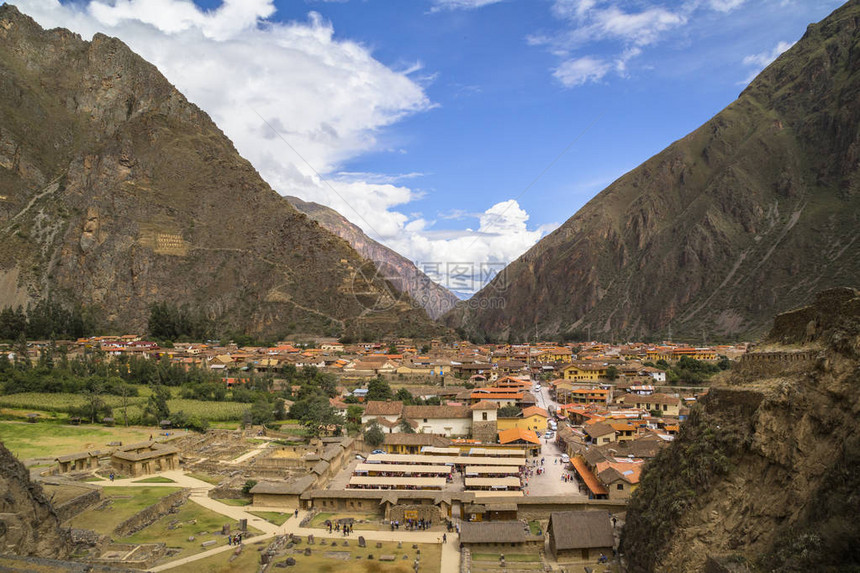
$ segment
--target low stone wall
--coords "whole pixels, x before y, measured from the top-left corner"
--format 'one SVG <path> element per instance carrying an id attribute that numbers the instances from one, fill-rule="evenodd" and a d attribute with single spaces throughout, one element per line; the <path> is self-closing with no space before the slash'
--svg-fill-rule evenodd
<path id="1" fill-rule="evenodd" d="M 77 497 L 69 500 L 64 503 L 54 507 L 60 522 L 65 522 L 77 515 L 81 513 L 88 508 L 98 503 L 102 498 L 100 489 L 95 488 Z"/>
<path id="2" fill-rule="evenodd" d="M 165 515 L 176 511 L 179 507 L 185 503 L 190 495 L 190 489 L 183 489 L 167 496 L 156 503 L 138 512 L 118 525 L 113 531 L 113 535 L 120 538 L 130 535 L 146 527 Z"/>
<path id="3" fill-rule="evenodd" d="M 411 505 L 399 504 L 391 507 L 388 517 L 389 521 L 400 521 L 402 525 L 408 519 L 405 514 L 410 513 L 412 519 L 417 520 L 421 519 L 433 521 L 435 523 L 440 523 L 443 518 L 442 513 L 439 507 L 435 505 L 419 504 Z"/>

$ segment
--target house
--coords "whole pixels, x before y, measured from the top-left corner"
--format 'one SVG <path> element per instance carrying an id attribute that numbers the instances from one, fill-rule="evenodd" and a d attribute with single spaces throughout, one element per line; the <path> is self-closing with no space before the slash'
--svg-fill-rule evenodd
<path id="1" fill-rule="evenodd" d="M 468 406 L 444 406 L 403 406 L 403 418 L 416 423 L 419 432 L 449 436 L 461 436 L 465 437 L 471 435 L 472 419 L 472 412 Z"/>
<path id="2" fill-rule="evenodd" d="M 391 424 L 397 424 L 401 417 L 404 407 L 402 401 L 368 401 L 362 417 L 362 424 L 367 424 L 374 420 L 385 426 L 389 426 L 383 422 Z"/>
<path id="3" fill-rule="evenodd" d="M 499 407 L 498 403 L 484 400 L 483 399 L 470 407 L 472 415 L 472 429 L 471 427 L 472 438 L 481 442 L 488 443 L 495 442 L 498 430 L 498 424 L 497 411 Z"/>
<path id="4" fill-rule="evenodd" d="M 681 404 L 680 398 L 659 393 L 648 396 L 634 396 L 628 397 L 628 401 L 634 401 L 637 408 L 652 412 L 659 411 L 661 415 L 678 417 Z"/>
<path id="5" fill-rule="evenodd" d="M 490 522 L 463 522 L 460 527 L 459 540 L 462 546 L 470 549 L 472 553 L 489 553 L 493 554 L 516 553 L 538 553 L 543 546 L 543 537 L 538 535 L 532 535 L 527 524 L 522 521 L 492 521 Z"/>
<path id="6" fill-rule="evenodd" d="M 571 463 L 579 477 L 580 481 L 585 485 L 589 499 L 608 499 L 609 493 L 605 487 L 594 474 L 588 466 L 586 462 L 582 457 L 577 455 L 571 458 Z"/>
<path id="7" fill-rule="evenodd" d="M 499 443 L 503 445 L 518 445 L 525 446 L 527 450 L 532 455 L 538 455 L 541 449 L 540 440 L 533 430 L 526 430 L 517 427 L 499 432 Z"/>
<path id="8" fill-rule="evenodd" d="M 641 473 L 644 464 L 642 460 L 630 460 L 626 461 L 613 461 L 599 462 L 596 464 L 597 476 L 608 492 L 608 496 L 610 500 L 628 499 L 638 486 L 639 484 Z"/>
<path id="9" fill-rule="evenodd" d="M 585 433 L 593 444 L 598 445 L 606 444 L 616 441 L 616 436 L 614 428 L 607 423 L 599 422 L 593 424 L 589 424 L 583 427 Z"/>
<path id="10" fill-rule="evenodd" d="M 607 365 L 603 363 L 598 363 L 576 362 L 568 365 L 563 368 L 563 378 L 566 380 L 589 381 L 595 381 L 606 377 Z"/>
<path id="11" fill-rule="evenodd" d="M 390 433 L 384 435 L 383 447 L 387 453 L 392 454 L 416 455 L 421 453 L 422 448 L 427 447 L 447 447 L 451 445 L 451 440 L 444 437 L 432 434 L 410 433 Z"/>
<path id="12" fill-rule="evenodd" d="M 176 448 L 156 442 L 149 441 L 120 447 L 111 454 L 111 466 L 119 473 L 131 477 L 155 473 L 163 471 L 179 469 L 179 452 Z"/>
<path id="13" fill-rule="evenodd" d="M 75 471 L 84 471 L 92 469 L 97 469 L 99 466 L 99 459 L 107 453 L 97 450 L 83 452 L 59 456 L 55 460 L 57 466 L 52 473 L 57 473 L 62 474 Z"/>
<path id="14" fill-rule="evenodd" d="M 300 507 L 300 498 L 303 493 L 311 488 L 316 483 L 317 477 L 311 474 L 290 482 L 283 482 L 261 481 L 251 488 L 250 493 L 253 497 L 253 505 L 272 507 L 278 507 L 290 509 L 296 509 Z"/>
<path id="15" fill-rule="evenodd" d="M 614 545 L 614 534 L 608 513 L 604 511 L 567 511 L 563 512 L 552 512 L 547 530 L 549 550 L 557 561 L 597 561 L 602 555 L 611 557 Z"/>
<path id="16" fill-rule="evenodd" d="M 615 441 L 621 442 L 634 440 L 636 436 L 636 427 L 628 422 L 624 421 L 608 421 L 607 423 L 615 432 Z"/>
<path id="17" fill-rule="evenodd" d="M 535 406 L 530 406 L 523 409 L 520 416 L 507 418 L 499 418 L 498 423 L 498 431 L 507 430 L 513 428 L 521 428 L 527 430 L 533 430 L 541 432 L 546 431 L 549 414 L 542 408 Z"/>

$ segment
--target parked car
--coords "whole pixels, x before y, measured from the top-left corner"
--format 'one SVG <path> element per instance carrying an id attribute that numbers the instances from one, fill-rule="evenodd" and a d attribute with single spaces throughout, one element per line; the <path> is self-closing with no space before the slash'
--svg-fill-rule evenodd
<path id="1" fill-rule="evenodd" d="M 551 431 L 547 431 L 544 437 L 548 440 L 554 438 L 554 433 Z"/>
<path id="2" fill-rule="evenodd" d="M 355 457 L 357 460 L 364 461 L 366 460 L 366 458 L 360 454 L 356 454 Z"/>
<path id="3" fill-rule="evenodd" d="M 562 463 L 566 464 L 570 462 L 570 458 L 569 457 L 566 453 L 561 456 Z"/>
<path id="4" fill-rule="evenodd" d="M 371 452 L 373 454 L 383 454 L 386 452 L 380 449 L 376 449 Z"/>

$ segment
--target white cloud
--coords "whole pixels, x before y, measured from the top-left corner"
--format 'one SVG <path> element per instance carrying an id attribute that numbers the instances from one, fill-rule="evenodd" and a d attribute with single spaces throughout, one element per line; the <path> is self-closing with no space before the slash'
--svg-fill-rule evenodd
<path id="1" fill-rule="evenodd" d="M 627 75 L 628 65 L 646 49 L 661 42 L 675 30 L 684 27 L 694 18 L 702 14 L 717 12 L 726 13 L 743 5 L 746 0 L 688 0 L 676 3 L 671 7 L 633 0 L 554 0 L 551 13 L 562 22 L 562 29 L 553 33 L 536 34 L 526 38 L 529 44 L 546 48 L 562 61 L 553 70 L 553 74 L 564 86 L 573 87 L 604 79 L 611 70 L 623 77 Z M 601 57 L 584 52 L 601 49 Z"/>
<path id="2" fill-rule="evenodd" d="M 709 0 L 708 5 L 714 10 L 721 12 L 729 12 L 739 7 L 744 4 L 747 0 Z"/>
<path id="3" fill-rule="evenodd" d="M 505 203 L 504 214 L 497 205 L 489 210 L 500 230 L 454 231 L 447 236 L 432 229 L 433 223 L 414 213 L 407 215 L 397 210 L 422 197 L 423 191 L 403 185 L 420 177 L 417 173 L 397 175 L 340 172 L 339 166 L 349 159 L 382 147 L 378 140 L 381 130 L 406 116 L 430 110 L 434 106 L 412 74 L 422 68 L 420 62 L 398 72 L 378 62 L 364 45 L 334 37 L 333 25 L 312 11 L 305 22 L 278 23 L 265 20 L 276 11 L 272 0 L 226 0 L 214 10 L 203 11 L 189 0 L 92 0 L 82 3 L 62 4 L 56 0 L 19 0 L 19 7 L 45 27 L 67 27 L 89 39 L 96 31 L 118 37 L 155 66 L 192 101 L 206 111 L 275 190 L 333 207 L 373 237 L 415 261 L 438 263 L 447 269 L 452 262 L 467 261 L 479 266 L 487 262 L 507 262 L 522 253 L 542 236 L 542 231 L 527 231 L 525 223 L 529 216 L 515 204 Z M 454 8 L 478 7 L 494 0 L 438 2 Z M 439 278 L 449 283 L 447 270 Z"/>
<path id="4" fill-rule="evenodd" d="M 430 11 L 435 12 L 443 10 L 471 10 L 498 3 L 504 0 L 433 0 L 433 6 Z"/>
<path id="5" fill-rule="evenodd" d="M 792 47 L 795 43 L 780 41 L 773 49 L 756 54 L 746 56 L 743 60 L 744 66 L 752 66 L 753 70 L 749 73 L 746 79 L 741 83 L 745 85 L 749 83 L 765 68 L 783 53 Z"/>
<path id="6" fill-rule="evenodd" d="M 565 61 L 556 68 L 553 75 L 567 87 L 573 87 L 589 82 L 596 82 L 601 80 L 611 69 L 612 65 L 602 60 L 594 58 L 590 56 L 586 56 L 581 58 Z"/>

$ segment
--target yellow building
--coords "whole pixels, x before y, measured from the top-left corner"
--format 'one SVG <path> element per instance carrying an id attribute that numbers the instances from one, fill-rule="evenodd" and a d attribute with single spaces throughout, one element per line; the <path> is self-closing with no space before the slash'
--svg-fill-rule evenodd
<path id="1" fill-rule="evenodd" d="M 531 430 L 545 432 L 547 427 L 548 414 L 546 410 L 535 406 L 531 406 L 524 409 L 521 417 L 511 418 L 505 418 L 499 417 L 497 420 L 497 428 L 499 432 L 515 428 L 519 428 L 523 430 Z"/>
<path id="2" fill-rule="evenodd" d="M 602 364 L 572 363 L 564 368 L 563 373 L 564 380 L 589 381 L 596 381 L 606 376 L 607 365 Z"/>

